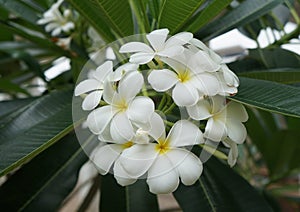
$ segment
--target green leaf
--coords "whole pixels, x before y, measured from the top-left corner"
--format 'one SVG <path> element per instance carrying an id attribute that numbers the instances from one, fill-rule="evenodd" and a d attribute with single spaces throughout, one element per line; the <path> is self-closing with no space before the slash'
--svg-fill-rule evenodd
<path id="1" fill-rule="evenodd" d="M 261 212 L 272 211 L 266 202 L 249 183 L 230 168 L 213 157 L 211 157 L 204 165 L 204 170 L 200 178 L 197 183 L 191 186 L 185 186 L 181 183 L 178 189 L 174 192 L 174 196 L 183 210 L 184 211 L 194 212 L 203 211 L 238 211 L 243 212 L 252 211 Z"/>
<path id="2" fill-rule="evenodd" d="M 147 13 L 147 6 L 146 1 L 148 0 L 129 0 L 129 3 L 134 15 L 135 15 L 139 28 L 139 32 L 146 33 L 146 32 L 150 32 L 150 27 L 148 18 Z"/>
<path id="3" fill-rule="evenodd" d="M 289 116 L 292 116 L 300 118 L 300 88 L 286 85 L 264 80 L 246 78 L 240 77 L 240 85 L 238 94 L 234 97 L 230 97 L 231 100 L 247 105 L 264 110 L 271 112 L 278 113 Z"/>
<path id="4" fill-rule="evenodd" d="M 288 84 L 299 83 L 300 81 L 300 69 L 284 69 L 278 68 L 280 69 L 261 70 L 257 71 L 243 72 L 238 74 L 238 76 L 242 76 L 245 77 L 272 81 L 280 83 Z"/>
<path id="5" fill-rule="evenodd" d="M 57 211 L 66 197 L 73 189 L 77 181 L 79 169 L 88 158 L 77 141 L 74 133 L 71 133 L 63 138 L 58 142 L 40 154 L 11 176 L 9 178 L 0 188 L 0 198 L 1 206 L 8 211 L 39 211 L 42 207 L 48 211 Z"/>
<path id="6" fill-rule="evenodd" d="M 169 29 L 170 30 L 170 34 L 173 34 L 179 31 L 181 27 L 183 27 L 196 11 L 204 2 L 204 0 L 191 0 L 187 2 L 188 1 L 176 0 L 163 0 L 162 3 L 162 7 L 159 12 L 158 22 L 159 26 L 159 28 L 163 28 L 165 27 Z"/>
<path id="7" fill-rule="evenodd" d="M 128 212 L 141 212 L 139 211 L 148 212 L 158 212 L 159 210 L 158 202 L 157 200 L 157 196 L 149 192 L 149 188 L 146 182 L 146 180 L 141 179 L 129 186 L 127 186 L 127 204 Z"/>
<path id="8" fill-rule="evenodd" d="M 214 21 L 208 24 L 204 27 L 198 32 L 197 32 L 195 36 L 203 40 L 208 40 L 230 30 L 236 27 L 242 26 L 248 23 L 267 13 L 275 7 L 283 2 L 283 0 L 252 0 L 250 1 L 244 1 L 237 7 L 227 13 L 222 17 L 220 17 Z"/>
<path id="9" fill-rule="evenodd" d="M 103 40 L 107 42 L 113 42 L 115 39 L 115 37 L 111 30 L 110 26 L 106 24 L 105 20 L 103 20 L 103 18 L 99 12 L 99 8 L 95 5 L 94 1 L 90 0 L 83 1 L 81 0 L 67 0 L 87 21 L 91 24 L 100 35 Z"/>
<path id="10" fill-rule="evenodd" d="M 294 170 L 300 168 L 300 162 L 298 154 L 300 150 L 300 145 L 298 141 L 299 134 L 298 130 L 300 122 L 300 119 L 289 117 L 287 122 L 286 117 L 277 114 L 273 114 L 262 111 L 252 109 L 248 111 L 250 116 L 249 120 L 246 124 L 248 134 L 252 141 L 256 146 L 261 154 L 268 168 L 271 180 L 278 180 L 292 172 Z"/>
<path id="11" fill-rule="evenodd" d="M 100 200 L 99 211 L 103 212 L 126 211 L 127 211 L 126 204 L 126 192 L 125 187 L 123 187 L 119 185 L 111 174 L 107 174 L 101 178 L 100 195 Z"/>
<path id="12" fill-rule="evenodd" d="M 17 93 L 22 93 L 27 95 L 30 96 L 30 95 L 26 90 L 22 88 L 17 84 L 14 83 L 8 80 L 2 79 L 0 79 L 0 90 L 10 93 L 11 92 L 16 94 Z"/>
<path id="13" fill-rule="evenodd" d="M 0 106 L 0 125 L 1 123 L 1 117 L 5 116 L 13 112 L 18 110 L 19 109 L 24 107 L 25 106 L 30 104 L 30 103 L 36 99 L 37 98 L 27 98 L 23 99 L 19 99 L 7 101 L 1 101 Z"/>
<path id="14" fill-rule="evenodd" d="M 10 11 L 21 17 L 26 20 L 32 23 L 36 23 L 36 22 L 38 18 L 36 14 L 37 12 L 25 3 L 21 1 L 15 0 L 0 0 L 0 5 Z"/>
<path id="15" fill-rule="evenodd" d="M 197 32 L 197 31 L 215 17 L 220 14 L 220 12 L 226 8 L 232 1 L 233 0 L 225 0 L 221 1 L 217 0 L 214 0 L 210 2 L 209 3 L 203 10 L 199 12 L 200 13 L 194 16 L 196 17 L 193 17 L 193 21 L 191 21 L 191 24 L 187 25 L 184 29 L 185 31 L 189 31 L 193 33 Z"/>
<path id="16" fill-rule="evenodd" d="M 4 175 L 31 159 L 46 149 L 72 130 L 73 126 L 71 111 L 71 101 L 72 93 L 69 91 L 63 91 L 61 92 L 53 92 L 45 96 L 39 98 L 29 104 L 2 118 L 0 128 L 0 176 Z"/>
<path id="17" fill-rule="evenodd" d="M 147 185 L 145 180 L 139 180 L 135 183 L 127 187 L 123 187 L 119 185 L 111 174 L 109 174 L 102 177 L 100 191 L 101 191 L 100 198 L 100 211 L 107 212 L 121 211 L 132 212 L 141 212 L 139 211 L 148 212 L 152 212 L 159 211 L 157 199 L 156 195 L 150 193 Z"/>

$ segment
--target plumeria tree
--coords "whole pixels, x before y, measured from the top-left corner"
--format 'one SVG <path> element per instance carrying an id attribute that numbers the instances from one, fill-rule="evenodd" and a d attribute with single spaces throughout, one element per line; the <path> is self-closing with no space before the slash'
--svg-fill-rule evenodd
<path id="1" fill-rule="evenodd" d="M 110 0 L 57 0 L 0 0 L 0 91 L 0 172 L 1 176 L 0 197 L 1 207 L 6 211 L 31 211 L 64 209 L 84 188 L 88 190 L 72 210 L 85 211 L 97 197 L 100 211 L 158 211 L 162 208 L 158 200 L 161 194 L 171 194 L 182 211 L 281 211 L 290 207 L 299 208 L 299 185 L 298 180 L 300 164 L 298 153 L 300 146 L 298 141 L 300 110 L 300 60 L 298 54 L 285 49 L 286 44 L 299 42 L 300 19 L 296 9 L 300 2 L 289 0 L 243 0 L 239 1 L 195 0 L 190 1 L 170 0 Z M 227 52 L 219 54 L 210 48 L 209 41 L 235 28 L 255 42 L 257 47 L 243 51 L 233 57 Z M 259 36 L 268 30 L 268 44 L 262 45 Z M 77 184 L 80 170 L 89 179 Z M 289 21 L 294 24 L 294 29 L 287 31 L 284 25 Z"/>

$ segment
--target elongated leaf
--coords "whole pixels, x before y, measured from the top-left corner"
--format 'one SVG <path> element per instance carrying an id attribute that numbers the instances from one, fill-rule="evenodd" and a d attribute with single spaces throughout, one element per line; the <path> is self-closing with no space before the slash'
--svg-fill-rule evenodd
<path id="1" fill-rule="evenodd" d="M 66 197 L 73 189 L 77 180 L 79 170 L 84 162 L 87 160 L 87 157 L 76 140 L 76 135 L 73 133 L 68 135 L 42 153 L 25 165 L 8 179 L 0 188 L 0 200 L 2 208 L 4 208 L 8 211 L 18 211 L 22 210 L 27 211 L 38 211 L 42 208 L 48 209 L 46 211 L 57 211 Z"/>
<path id="2" fill-rule="evenodd" d="M 27 105 L 31 104 L 30 103 L 36 99 L 37 98 L 27 98 L 23 99 L 19 99 L 7 101 L 2 101 L 0 104 L 0 117 L 3 117 L 13 112 L 19 110 L 17 109 L 23 108 Z M 2 120 L 0 118 L 0 124 Z"/>
<path id="3" fill-rule="evenodd" d="M 53 144 L 73 129 L 71 110 L 71 92 L 67 91 L 64 92 L 54 92 L 38 99 L 10 114 L 2 119 L 0 129 L 0 174 L 1 176 L 6 174 L 15 168 L 26 162 Z"/>
<path id="4" fill-rule="evenodd" d="M 165 27 L 169 29 L 171 34 L 178 32 L 179 29 L 183 26 L 184 26 L 187 21 L 204 2 L 204 0 L 192 0 L 188 1 L 176 0 L 163 0 L 162 3 L 162 7 L 160 10 L 158 20 L 159 28 L 163 28 Z"/>
<path id="5" fill-rule="evenodd" d="M 99 211 L 107 212 L 122 211 L 126 211 L 126 192 L 125 187 L 121 187 L 121 186 L 117 184 L 116 180 L 114 178 L 111 174 L 109 174 L 102 177 L 101 180 L 100 192 L 101 192 L 100 196 L 100 200 Z"/>
<path id="6" fill-rule="evenodd" d="M 128 1 L 112 0 L 108 1 L 104 0 L 93 0 L 93 1 L 98 8 L 99 13 L 106 22 L 119 36 L 123 37 L 134 34 L 133 33 L 133 26 L 132 15 L 130 7 Z"/>
<path id="7" fill-rule="evenodd" d="M 283 0 L 252 0 L 250 1 L 244 1 L 236 8 L 235 8 L 222 17 L 219 18 L 202 28 L 199 32 L 196 33 L 196 37 L 204 40 L 208 40 L 214 37 L 230 30 L 236 27 L 242 26 L 250 22 L 267 13 L 275 7 L 283 2 Z"/>
<path id="8" fill-rule="evenodd" d="M 28 95 L 30 94 L 26 91 L 26 90 L 22 88 L 18 85 L 10 81 L 2 79 L 0 79 L 0 90 L 10 93 L 10 92 L 15 93 L 22 93 Z"/>
<path id="9" fill-rule="evenodd" d="M 216 159 L 212 157 L 204 164 L 204 171 L 198 182 L 191 186 L 184 186 L 182 183 L 174 193 L 175 197 L 184 211 L 194 212 L 201 211 L 223 211 L 227 212 L 234 211 L 245 212 L 250 211 L 263 212 L 272 211 L 266 202 L 257 192 L 254 188 L 249 185 L 247 181 L 237 174 L 230 168 L 220 162 Z"/>
<path id="10" fill-rule="evenodd" d="M 289 116 L 292 116 L 300 118 L 300 88 L 290 86 L 268 81 L 255 79 L 245 78 L 241 77 L 240 80 L 241 80 L 238 94 L 230 99 L 234 101 L 264 110 Z"/>
<path id="11" fill-rule="evenodd" d="M 146 1 L 148 0 L 129 0 L 129 3 L 134 15 L 135 15 L 139 28 L 139 32 L 144 32 L 142 33 L 150 32 L 150 26 L 147 14 L 147 6 Z M 138 32 L 137 29 L 136 32 Z"/>
<path id="12" fill-rule="evenodd" d="M 127 201 L 128 205 L 127 207 L 129 212 L 141 212 L 139 211 L 148 212 L 158 212 L 159 210 L 157 198 L 157 196 L 149 192 L 149 188 L 147 184 L 146 185 L 146 180 L 139 180 L 135 183 L 127 187 Z"/>
<path id="13" fill-rule="evenodd" d="M 112 32 L 109 25 L 107 25 L 100 14 L 97 6 L 93 3 L 92 4 L 92 0 L 83 1 L 81 0 L 66 0 L 91 24 L 100 35 L 103 40 L 107 42 L 111 42 L 115 40 L 115 37 Z"/>
<path id="14" fill-rule="evenodd" d="M 266 80 L 272 81 L 280 83 L 288 84 L 299 83 L 300 81 L 300 69 L 271 69 L 269 70 L 265 70 L 253 71 L 249 72 L 239 73 L 239 77 L 240 76 L 251 78 Z"/>
<path id="15" fill-rule="evenodd" d="M 197 31 L 215 17 L 220 14 L 220 12 L 226 8 L 232 1 L 233 0 L 225 0 L 221 1 L 217 0 L 213 0 L 198 14 L 194 17 L 193 16 L 193 21 L 184 28 L 185 31 L 189 31 L 193 33 L 197 32 Z"/>
<path id="16" fill-rule="evenodd" d="M 36 14 L 37 14 L 37 12 L 25 3 L 21 1 L 15 0 L 0 0 L 0 5 L 10 11 L 18 15 L 26 20 L 31 22 L 32 23 L 36 23 L 36 22 L 38 18 Z"/>
<path id="17" fill-rule="evenodd" d="M 125 187 L 119 186 L 113 176 L 111 174 L 102 177 L 101 185 L 100 206 L 100 211 L 109 212 L 120 211 L 133 212 L 137 212 L 141 211 L 146 212 L 152 212 L 159 211 L 157 199 L 156 195 L 150 193 L 147 185 L 145 180 L 140 180 L 132 185 Z"/>
<path id="18" fill-rule="evenodd" d="M 246 125 L 248 132 L 248 134 L 252 141 L 256 146 L 262 155 L 263 160 L 265 161 L 268 168 L 270 174 L 270 178 L 273 180 L 279 179 L 286 175 L 290 173 L 295 169 L 300 167 L 300 162 L 298 154 L 300 147 L 298 140 L 299 134 L 298 130 L 300 122 L 300 119 L 289 117 L 289 122 L 286 121 L 285 117 L 275 114 L 268 113 L 263 111 L 253 109 L 249 111 L 250 118 Z"/>

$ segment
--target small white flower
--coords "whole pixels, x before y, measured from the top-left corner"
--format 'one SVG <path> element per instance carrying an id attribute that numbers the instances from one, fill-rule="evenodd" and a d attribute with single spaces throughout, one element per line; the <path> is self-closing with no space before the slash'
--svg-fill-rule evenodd
<path id="1" fill-rule="evenodd" d="M 247 134 L 246 129 L 242 122 L 248 121 L 248 115 L 243 105 L 232 101 L 226 104 L 225 97 L 219 96 L 214 96 L 216 97 L 211 97 L 207 100 L 201 100 L 196 104 L 187 108 L 188 113 L 190 117 L 196 120 L 208 120 L 205 129 L 204 136 L 210 140 L 218 142 L 225 139 L 227 136 L 233 141 L 238 144 L 241 144 L 245 139 Z"/>
<path id="2" fill-rule="evenodd" d="M 191 44 L 201 49 L 206 52 L 209 56 L 215 63 L 215 64 L 219 65 L 218 76 L 221 86 L 221 91 L 218 93 L 221 95 L 232 95 L 237 93 L 237 88 L 239 85 L 239 80 L 237 76 L 228 68 L 226 64 L 223 64 L 222 59 L 221 57 L 212 50 L 207 47 L 204 43 L 197 39 L 194 38 L 190 40 Z"/>
<path id="3" fill-rule="evenodd" d="M 78 84 L 75 89 L 75 96 L 77 96 L 90 92 L 84 99 L 82 105 L 83 110 L 91 110 L 95 108 L 100 102 L 103 92 L 104 83 L 108 76 L 112 73 L 113 73 L 113 65 L 112 61 L 107 61 L 100 66 L 94 71 L 89 75 L 89 79 L 83 81 Z"/>
<path id="4" fill-rule="evenodd" d="M 173 36 L 168 39 L 167 38 L 169 31 L 168 29 L 159 29 L 152 32 L 146 35 L 147 40 L 148 40 L 151 46 L 141 42 L 130 42 L 123 45 L 120 49 L 120 53 L 132 53 L 137 52 L 131 56 L 129 61 L 132 63 L 141 64 L 145 64 L 149 62 L 157 56 L 160 57 L 172 57 L 181 53 L 184 49 L 183 45 L 187 43 L 192 39 L 193 35 L 192 33 L 185 32 L 179 33 Z"/>
<path id="5" fill-rule="evenodd" d="M 70 31 L 71 30 L 75 28 L 74 22 L 70 21 L 71 14 L 71 10 L 67 9 L 63 11 L 63 15 L 59 9 L 60 5 L 62 4 L 63 0 L 59 0 L 59 1 L 55 3 L 44 13 L 42 18 L 37 21 L 38 22 L 36 23 L 41 25 L 46 24 L 45 30 L 49 33 L 50 31 L 52 36 L 57 36 L 62 32 L 69 33 Z"/>
<path id="6" fill-rule="evenodd" d="M 199 50 L 196 54 L 188 50 L 184 50 L 183 54 L 177 56 L 171 59 L 167 58 L 162 59 L 162 61 L 169 65 L 174 71 L 167 69 L 158 70 L 154 70 L 149 74 L 148 80 L 154 90 L 161 92 L 166 91 L 173 87 L 172 93 L 172 97 L 177 106 L 190 106 L 195 104 L 204 95 L 212 96 L 217 94 L 220 89 L 218 78 L 213 74 L 220 67 L 212 61 L 205 52 Z"/>
<path id="7" fill-rule="evenodd" d="M 166 138 L 165 133 L 164 133 L 159 137 L 151 135 L 158 143 L 141 144 L 137 144 L 128 149 L 124 150 L 121 156 L 120 163 L 122 170 L 131 178 L 136 179 L 147 173 L 147 182 L 152 193 L 170 193 L 176 190 L 179 184 L 179 177 L 184 185 L 193 185 L 201 175 L 203 167 L 200 159 L 183 147 L 203 143 L 203 136 L 199 128 L 190 122 L 185 120 L 180 120 L 174 124 Z M 157 129 L 164 128 L 163 124 L 162 126 L 157 126 Z M 120 182 L 121 185 L 127 185 Z"/>
<path id="8" fill-rule="evenodd" d="M 142 96 L 136 96 L 140 91 L 144 83 L 144 80 L 142 74 L 136 71 L 127 73 L 120 81 L 116 91 L 113 86 L 109 81 L 104 84 L 104 89 L 103 98 L 108 104 L 92 111 L 87 117 L 87 121 L 90 129 L 93 133 L 98 135 L 103 133 L 108 126 L 113 140 L 117 143 L 132 140 L 134 135 L 134 131 L 133 124 L 141 123 L 142 124 L 148 122 L 154 111 L 154 102 L 150 98 Z"/>
<path id="9" fill-rule="evenodd" d="M 124 141 L 123 143 L 115 144 L 115 141 L 108 135 L 105 139 L 106 144 L 100 144 L 94 155 L 92 160 L 101 174 L 104 175 L 108 173 L 114 165 L 114 173 L 115 177 L 120 184 L 124 185 L 124 184 L 128 185 L 134 183 L 136 180 L 136 178 L 132 178 L 124 172 L 122 168 L 119 163 L 120 163 L 119 159 L 122 152 L 126 149 L 131 147 L 136 144 L 146 144 L 150 142 L 150 135 L 156 137 L 160 137 L 163 133 L 165 131 L 162 118 L 156 113 L 153 113 L 151 118 L 149 121 L 149 126 L 145 125 L 137 129 L 134 136 L 131 141 Z"/>

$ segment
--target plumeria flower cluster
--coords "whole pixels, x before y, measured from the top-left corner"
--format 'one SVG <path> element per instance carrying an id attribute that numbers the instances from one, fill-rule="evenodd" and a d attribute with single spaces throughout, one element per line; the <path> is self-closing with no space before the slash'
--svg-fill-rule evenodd
<path id="1" fill-rule="evenodd" d="M 44 12 L 43 17 L 38 20 L 37 24 L 41 25 L 45 25 L 45 31 L 47 32 L 51 32 L 51 36 L 56 37 L 57 37 L 56 41 L 57 45 L 59 45 L 67 48 L 70 44 L 71 40 L 71 37 L 57 38 L 60 37 L 63 32 L 65 36 L 66 35 L 69 35 L 72 30 L 74 30 L 75 26 L 74 19 L 76 19 L 74 15 L 74 11 L 71 10 L 62 6 L 62 4 L 64 0 L 59 0 L 53 4 L 52 5 L 48 10 Z"/>
<path id="2" fill-rule="evenodd" d="M 170 37 L 168 29 L 160 29 L 147 34 L 144 42 L 135 41 L 126 43 L 120 47 L 119 53 L 130 54 L 129 61 L 114 70 L 113 62 L 108 60 L 91 73 L 87 79 L 79 83 L 75 89 L 75 96 L 83 96 L 82 109 L 89 112 L 86 123 L 90 131 L 98 137 L 99 145 L 95 151 L 92 159 L 101 174 L 106 174 L 111 171 L 120 185 L 124 186 L 132 184 L 140 178 L 147 178 L 147 183 L 151 192 L 156 193 L 169 193 L 175 191 L 181 181 L 185 185 L 193 185 L 201 175 L 203 168 L 201 159 L 191 149 L 199 146 L 220 144 L 229 149 L 228 162 L 232 167 L 235 163 L 238 156 L 238 150 L 237 145 L 243 143 L 246 137 L 246 130 L 243 124 L 248 118 L 245 108 L 240 104 L 226 100 L 227 96 L 236 95 L 239 81 L 236 75 L 224 64 L 219 56 L 188 32 L 182 32 Z M 188 117 L 181 118 L 178 111 L 185 111 Z"/>

